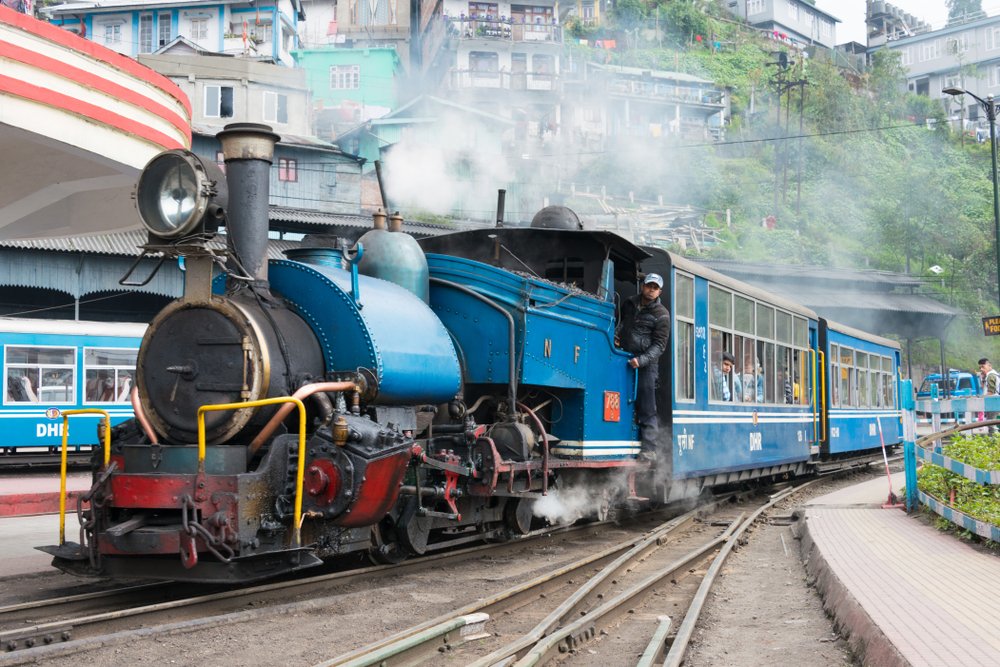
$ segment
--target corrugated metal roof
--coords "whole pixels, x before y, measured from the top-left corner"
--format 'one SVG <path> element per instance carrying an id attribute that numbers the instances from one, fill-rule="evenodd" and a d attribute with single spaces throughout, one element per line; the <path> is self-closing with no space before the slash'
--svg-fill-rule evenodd
<path id="1" fill-rule="evenodd" d="M 271 206 L 269 215 L 271 222 L 279 222 L 305 224 L 321 226 L 343 226 L 357 228 L 368 228 L 372 226 L 372 217 L 368 215 L 335 213 L 330 213 L 313 210 L 275 206 Z M 447 226 L 411 220 L 404 220 L 404 229 L 422 234 L 437 235 L 461 230 L 465 228 L 458 225 L 452 226 Z"/>
<path id="2" fill-rule="evenodd" d="M 924 295 L 889 292 L 817 289 L 808 286 L 800 285 L 793 288 L 772 288 L 778 292 L 816 309 L 831 308 L 843 308 L 918 313 L 924 315 L 941 315 L 954 316 L 964 314 L 961 310 L 952 307 Z"/>
<path id="3" fill-rule="evenodd" d="M 734 276 L 761 277 L 783 280 L 792 279 L 797 281 L 801 279 L 822 283 L 830 281 L 879 284 L 895 287 L 919 287 L 924 282 L 921 278 L 909 275 L 877 270 L 857 270 L 816 266 L 749 263 L 727 260 L 697 260 L 701 263 L 723 273 Z"/>
<path id="4" fill-rule="evenodd" d="M 135 256 L 139 254 L 138 247 L 146 243 L 147 233 L 143 230 L 137 229 L 129 231 L 94 235 L 57 238 L 31 239 L 13 239 L 0 241 L 0 247 L 50 251 L 77 252 L 112 255 Z"/>
<path id="5" fill-rule="evenodd" d="M 18 239 L 0 240 L 0 248 L 11 248 L 43 251 L 72 252 L 133 257 L 138 256 L 140 247 L 147 242 L 147 234 L 145 230 L 136 229 L 131 231 L 83 236 L 35 239 Z M 365 229 L 372 227 L 372 219 L 370 215 L 328 213 L 312 210 L 271 206 L 269 213 L 270 222 L 315 225 L 319 227 L 346 227 Z M 459 227 L 449 227 L 416 221 L 404 221 L 404 229 L 422 235 L 435 235 L 457 231 Z M 298 241 L 271 239 L 269 243 L 269 258 L 284 258 L 283 250 L 299 246 Z M 222 247 L 224 240 L 211 244 L 215 247 Z"/>
<path id="6" fill-rule="evenodd" d="M 280 143 L 301 148 L 305 148 L 328 151 L 340 154 L 347 158 L 364 162 L 363 158 L 344 152 L 339 146 L 314 136 L 296 135 L 279 131 Z M 192 124 L 192 132 L 204 136 L 213 137 L 224 128 L 201 124 Z"/>

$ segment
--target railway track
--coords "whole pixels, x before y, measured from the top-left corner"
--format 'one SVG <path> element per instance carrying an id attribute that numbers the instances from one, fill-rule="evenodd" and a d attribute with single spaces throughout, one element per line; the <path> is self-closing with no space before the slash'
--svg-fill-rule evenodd
<path id="1" fill-rule="evenodd" d="M 589 539 L 608 527 L 609 521 L 535 532 L 516 541 L 478 546 L 420 558 L 393 565 L 381 565 L 311 576 L 300 576 L 290 580 L 233 589 L 213 585 L 207 594 L 205 586 L 156 583 L 29 601 L 0 608 L 0 652 L 0 665 L 21 664 L 49 657 L 73 653 L 107 641 L 112 635 L 123 640 L 140 628 L 159 627 L 166 632 L 192 624 L 203 627 L 212 623 L 227 624 L 235 615 L 266 614 L 274 608 L 329 604 L 344 587 L 356 582 L 441 568 L 485 554 L 501 558 L 508 552 L 512 555 L 538 541 Z M 636 520 L 640 527 L 650 521 L 647 515 Z M 202 594 L 190 595 L 196 589 Z"/>
<path id="2" fill-rule="evenodd" d="M 151 637 L 163 638 L 203 630 L 312 614 L 322 615 L 354 605 L 359 584 L 373 596 L 397 590 L 398 582 L 430 579 L 463 566 L 484 569 L 482 564 L 524 561 L 528 552 L 564 550 L 562 544 L 586 545 L 587 557 L 559 564 L 538 581 L 487 594 L 480 601 L 392 635 L 379 642 L 321 664 L 418 664 L 424 655 L 426 664 L 485 665 L 519 659 L 533 665 L 578 652 L 624 617 L 632 619 L 631 611 L 645 598 L 661 596 L 670 612 L 689 607 L 707 567 L 725 545 L 743 511 L 730 505 L 728 495 L 685 515 L 646 512 L 625 529 L 604 523 L 562 529 L 555 533 L 536 534 L 514 542 L 481 546 L 388 566 L 377 566 L 194 596 L 164 599 L 165 591 L 154 586 L 40 601 L 0 608 L 0 655 L 0 665 L 34 663 Z M 489 614 L 492 639 L 460 645 L 461 628 L 486 619 L 475 614 Z M 672 613 L 672 623 L 658 626 L 660 638 L 653 646 L 679 645 L 679 615 Z M 354 632 L 354 642 L 332 641 L 329 646 L 357 646 L 362 633 Z M 623 534 L 627 529 L 636 534 L 612 545 L 609 534 Z M 736 525 L 744 530 L 764 507 L 756 514 Z M 458 599 L 470 599 L 477 594 L 468 589 Z M 498 574 L 500 582 L 520 579 Z M 449 575 L 441 575 L 442 586 L 448 586 Z M 530 643 L 512 641 L 530 636 Z M 170 596 L 183 592 L 169 588 Z M 505 652 L 511 657 L 494 659 Z"/>
<path id="3" fill-rule="evenodd" d="M 680 665 L 707 595 L 727 555 L 744 537 L 746 531 L 769 508 L 813 482 L 788 488 L 747 510 L 716 508 L 711 524 L 696 522 L 710 508 L 702 507 L 668 521 L 652 530 L 645 538 L 598 552 L 540 577 L 322 663 L 315 667 L 352 667 L 430 664 L 487 667 L 494 665 L 540 665 L 574 654 L 600 637 L 606 637 L 625 616 L 648 627 L 648 639 L 637 664 Z M 653 595 L 664 596 L 655 605 L 665 610 L 686 609 L 684 614 L 663 615 L 654 622 L 634 612 L 643 599 Z M 620 664 L 622 654 L 612 645 L 612 654 L 602 661 L 599 648 L 592 664 Z M 526 626 L 525 619 L 542 619 Z"/>
<path id="4" fill-rule="evenodd" d="M 44 452 L 25 452 L 13 451 L 9 448 L 1 448 L 0 453 L 0 472 L 18 472 L 26 470 L 58 470 L 60 465 L 61 457 L 59 450 Z M 83 469 L 89 467 L 92 456 L 91 451 L 74 451 L 67 454 L 67 467 L 73 469 Z"/>

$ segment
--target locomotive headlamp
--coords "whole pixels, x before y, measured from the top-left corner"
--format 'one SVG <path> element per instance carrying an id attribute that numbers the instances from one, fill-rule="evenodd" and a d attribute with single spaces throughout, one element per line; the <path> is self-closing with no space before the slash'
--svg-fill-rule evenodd
<path id="1" fill-rule="evenodd" d="M 144 224 L 152 235 L 162 239 L 174 239 L 205 231 L 214 232 L 222 221 L 228 197 L 225 175 L 214 162 L 207 162 L 188 150 L 171 150 L 157 155 L 147 164 L 139 178 L 135 196 L 137 209 Z"/>

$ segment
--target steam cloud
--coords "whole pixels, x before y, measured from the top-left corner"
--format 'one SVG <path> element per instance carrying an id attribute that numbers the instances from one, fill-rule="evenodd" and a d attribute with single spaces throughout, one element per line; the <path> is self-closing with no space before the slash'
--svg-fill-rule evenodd
<path id="1" fill-rule="evenodd" d="M 535 502 L 532 509 L 535 516 L 543 518 L 554 524 L 570 524 L 581 518 L 596 515 L 603 501 L 603 494 L 598 490 L 593 490 L 581 487 L 564 490 L 555 490 Z"/>

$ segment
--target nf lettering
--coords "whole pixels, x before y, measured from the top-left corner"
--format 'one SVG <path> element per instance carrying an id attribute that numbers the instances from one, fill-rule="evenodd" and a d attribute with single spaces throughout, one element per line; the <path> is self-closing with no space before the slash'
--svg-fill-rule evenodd
<path id="1" fill-rule="evenodd" d="M 36 437 L 40 438 L 47 437 L 61 437 L 63 424 L 60 422 L 46 424 L 42 423 L 36 424 Z"/>

